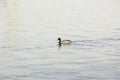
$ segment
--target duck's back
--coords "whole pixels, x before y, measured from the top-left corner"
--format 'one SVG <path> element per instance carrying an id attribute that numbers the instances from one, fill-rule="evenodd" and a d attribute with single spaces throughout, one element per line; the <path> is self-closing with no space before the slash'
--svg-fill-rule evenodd
<path id="1" fill-rule="evenodd" d="M 69 44 L 73 41 L 69 40 L 62 40 L 61 43 L 64 44 Z"/>

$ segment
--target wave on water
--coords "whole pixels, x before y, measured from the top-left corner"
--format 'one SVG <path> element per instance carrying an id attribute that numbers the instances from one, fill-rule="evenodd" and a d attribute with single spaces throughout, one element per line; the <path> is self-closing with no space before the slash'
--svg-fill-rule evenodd
<path id="1" fill-rule="evenodd" d="M 72 47 L 75 49 L 82 50 L 80 49 L 84 50 L 88 49 L 101 48 L 106 47 L 104 48 L 111 47 L 116 47 L 120 45 L 116 44 L 116 42 L 117 44 L 119 40 L 120 42 L 120 38 L 118 37 L 112 38 L 114 37 L 109 37 L 111 38 L 103 38 L 95 40 L 81 40 L 73 41 L 73 43 Z"/>

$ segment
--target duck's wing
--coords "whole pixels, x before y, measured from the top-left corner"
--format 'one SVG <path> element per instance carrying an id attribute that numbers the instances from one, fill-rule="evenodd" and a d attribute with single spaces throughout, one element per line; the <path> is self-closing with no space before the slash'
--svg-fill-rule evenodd
<path id="1" fill-rule="evenodd" d="M 64 40 L 62 41 L 66 41 L 73 42 L 71 40 Z"/>

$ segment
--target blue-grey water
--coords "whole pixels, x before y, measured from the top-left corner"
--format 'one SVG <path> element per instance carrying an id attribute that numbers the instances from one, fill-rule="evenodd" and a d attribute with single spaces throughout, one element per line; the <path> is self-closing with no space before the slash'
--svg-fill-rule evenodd
<path id="1" fill-rule="evenodd" d="M 120 80 L 120 0 L 0 0 L 0 80 Z M 63 39 L 68 39 L 72 40 L 72 45 L 62 45 L 60 48 L 57 44 L 57 38 L 60 37 Z"/>

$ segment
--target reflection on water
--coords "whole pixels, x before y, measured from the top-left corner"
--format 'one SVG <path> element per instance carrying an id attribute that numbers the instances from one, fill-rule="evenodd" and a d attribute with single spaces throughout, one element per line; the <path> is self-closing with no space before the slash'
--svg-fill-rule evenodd
<path id="1" fill-rule="evenodd" d="M 6 13 L 6 25 L 7 23 L 6 30 L 6 35 L 7 33 L 6 39 L 10 41 L 11 43 L 15 45 L 17 42 L 15 42 L 19 40 L 19 38 L 18 36 L 20 36 L 16 34 L 18 34 L 17 29 L 18 27 L 19 29 L 20 23 L 19 18 L 20 20 L 19 15 L 19 6 L 17 1 L 15 0 L 4 0 L 4 6 L 5 4 L 4 8 Z"/>
<path id="2" fill-rule="evenodd" d="M 120 49 L 120 30 L 119 26 L 120 12 L 119 10 L 120 6 L 117 2 L 118 1 L 108 0 L 97 1 L 93 0 L 89 1 L 77 0 L 57 0 L 59 1 L 53 0 L 48 1 L 34 0 L 0 0 L 0 5 L 1 3 L 0 10 L 0 50 L 0 80 L 119 80 L 120 78 Z M 59 46 L 57 40 L 58 36 L 59 37 L 72 40 L 72 44 Z"/>

